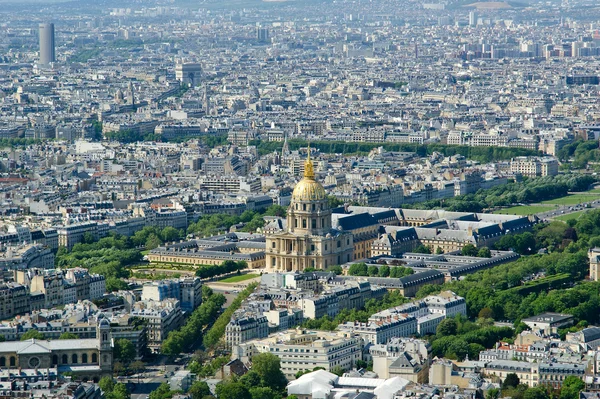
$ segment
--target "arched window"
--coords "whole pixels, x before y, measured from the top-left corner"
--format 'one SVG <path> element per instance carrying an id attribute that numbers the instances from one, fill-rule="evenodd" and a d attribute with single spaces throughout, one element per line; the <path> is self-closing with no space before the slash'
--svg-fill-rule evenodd
<path id="1" fill-rule="evenodd" d="M 57 365 L 58 363 L 58 355 L 53 355 L 52 359 L 52 363 L 53 365 Z"/>
<path id="2" fill-rule="evenodd" d="M 16 366 L 16 358 L 13 356 L 11 356 L 10 359 L 10 366 L 12 366 L 12 367 Z"/>
<path id="3" fill-rule="evenodd" d="M 88 362 L 88 355 L 86 354 L 82 354 L 82 356 L 81 360 L 82 364 L 87 364 Z"/>
<path id="4" fill-rule="evenodd" d="M 0 367 L 5 367 L 6 365 L 6 359 L 3 355 L 1 358 L 0 356 Z"/>
<path id="5" fill-rule="evenodd" d="M 68 362 L 68 356 L 65 354 L 63 354 L 62 357 L 62 364 L 67 364 Z"/>
<path id="6" fill-rule="evenodd" d="M 77 354 L 73 354 L 72 357 L 72 364 L 77 364 L 78 362 L 78 358 Z"/>
<path id="7" fill-rule="evenodd" d="M 93 353 L 91 356 L 92 363 L 96 363 L 98 362 L 98 358 L 96 353 Z"/>

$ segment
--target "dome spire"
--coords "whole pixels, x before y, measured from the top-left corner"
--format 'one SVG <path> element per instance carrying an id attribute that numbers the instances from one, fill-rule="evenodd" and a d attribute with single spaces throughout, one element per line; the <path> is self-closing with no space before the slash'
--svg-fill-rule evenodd
<path id="1" fill-rule="evenodd" d="M 308 151 L 307 159 L 306 159 L 304 167 L 304 178 L 314 180 L 315 177 L 313 164 L 310 157 L 310 144 L 309 142 L 307 151 Z"/>

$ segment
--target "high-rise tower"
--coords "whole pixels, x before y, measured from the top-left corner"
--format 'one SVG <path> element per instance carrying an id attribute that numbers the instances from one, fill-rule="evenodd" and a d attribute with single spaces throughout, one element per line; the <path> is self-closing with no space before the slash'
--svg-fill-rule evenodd
<path id="1" fill-rule="evenodd" d="M 41 64 L 49 64 L 55 61 L 55 42 L 54 23 L 43 23 L 39 25 L 39 59 Z"/>

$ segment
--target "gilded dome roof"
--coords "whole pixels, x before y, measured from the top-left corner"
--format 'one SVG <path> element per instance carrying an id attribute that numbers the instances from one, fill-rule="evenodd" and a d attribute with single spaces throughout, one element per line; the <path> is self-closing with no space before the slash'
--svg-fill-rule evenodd
<path id="1" fill-rule="evenodd" d="M 297 201 L 318 201 L 326 199 L 327 195 L 322 185 L 314 179 L 310 179 L 305 177 L 297 184 L 293 191 L 292 196 L 292 200 Z"/>
<path id="2" fill-rule="evenodd" d="M 292 193 L 292 200 L 297 201 L 318 201 L 326 199 L 327 195 L 322 185 L 315 180 L 314 169 L 313 164 L 310 158 L 310 147 L 309 149 L 308 156 L 305 162 L 304 175 L 303 179 L 297 184 Z"/>

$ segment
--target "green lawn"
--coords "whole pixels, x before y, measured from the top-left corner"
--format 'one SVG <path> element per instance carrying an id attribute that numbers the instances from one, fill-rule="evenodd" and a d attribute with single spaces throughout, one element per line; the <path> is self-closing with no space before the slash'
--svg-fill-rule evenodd
<path id="1" fill-rule="evenodd" d="M 218 281 L 221 283 L 235 283 L 255 278 L 260 276 L 257 274 L 241 274 L 243 275 L 238 275 L 234 276 L 221 280 Z"/>
<path id="2" fill-rule="evenodd" d="M 571 213 L 558 216 L 553 219 L 557 220 L 564 221 L 566 222 L 568 220 L 573 219 L 577 220 L 578 219 L 586 212 L 588 212 L 585 210 L 583 211 L 579 211 Z"/>
<path id="3" fill-rule="evenodd" d="M 528 206 L 516 206 L 502 209 L 494 212 L 496 214 L 503 214 L 530 215 L 552 210 L 553 208 L 552 206 L 534 205 Z"/>
<path id="4" fill-rule="evenodd" d="M 570 194 L 564 197 L 559 198 L 542 202 L 542 204 L 551 205 L 575 205 L 596 200 L 600 198 L 600 196 L 593 193 L 588 194 Z"/>

